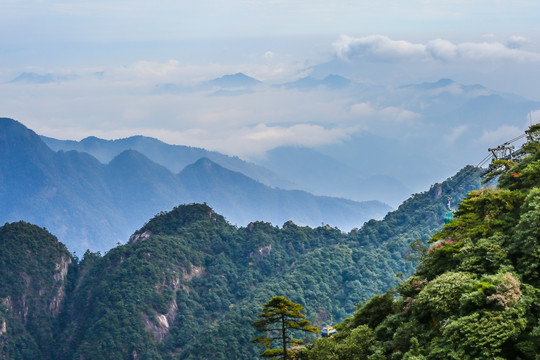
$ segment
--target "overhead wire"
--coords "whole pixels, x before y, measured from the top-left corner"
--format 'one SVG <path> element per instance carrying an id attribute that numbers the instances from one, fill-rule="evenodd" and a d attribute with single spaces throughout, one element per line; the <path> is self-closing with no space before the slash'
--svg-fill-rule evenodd
<path id="1" fill-rule="evenodd" d="M 475 169 L 480 168 L 492 158 L 492 154 L 489 154 L 484 158 L 474 167 Z M 466 174 L 455 184 L 453 186 L 454 190 L 456 188 L 472 175 L 472 173 L 470 174 Z M 505 142 L 503 145 L 507 145 L 514 142 L 519 140 L 528 135 L 524 133 L 525 134 L 523 134 Z M 404 230 L 399 233 L 403 234 L 406 233 L 413 227 L 413 223 L 411 221 L 405 228 Z M 390 239 L 394 238 L 400 234 L 395 233 L 397 234 L 395 234 L 388 239 Z"/>
<path id="2" fill-rule="evenodd" d="M 528 135 L 524 133 L 517 137 L 504 143 L 503 145 L 507 145 L 518 140 L 519 140 L 524 137 Z"/>
<path id="3" fill-rule="evenodd" d="M 413 226 L 413 222 L 410 222 L 403 230 L 398 233 L 393 234 L 391 237 L 387 238 L 387 241 L 396 237 L 401 234 L 407 233 Z M 492 154 L 489 154 L 484 158 L 475 166 L 472 168 L 475 169 L 480 168 L 492 158 Z M 472 173 L 466 174 L 462 176 L 460 180 L 452 187 L 456 188 L 472 175 Z M 525 133 L 512 139 L 504 143 L 503 145 L 507 145 L 514 142 L 519 140 L 528 135 Z M 341 289 L 343 288 L 344 284 L 341 284 L 338 289 L 331 294 L 332 295 L 326 296 L 330 299 L 334 298 Z"/>

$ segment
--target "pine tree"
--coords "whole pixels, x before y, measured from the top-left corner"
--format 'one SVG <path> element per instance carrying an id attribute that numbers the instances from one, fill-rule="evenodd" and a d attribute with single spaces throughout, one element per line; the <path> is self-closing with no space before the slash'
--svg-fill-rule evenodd
<path id="1" fill-rule="evenodd" d="M 258 331 L 267 333 L 250 341 L 263 345 L 267 349 L 259 355 L 260 357 L 278 359 L 276 358 L 288 359 L 288 349 L 292 346 L 303 344 L 303 340 L 292 338 L 292 331 L 301 331 L 319 334 L 320 330 L 310 325 L 310 321 L 305 319 L 305 315 L 301 313 L 304 309 L 302 305 L 290 301 L 284 297 L 278 296 L 274 296 L 268 303 L 264 305 L 263 312 L 258 315 L 263 320 L 256 321 L 252 324 Z M 282 348 L 270 349 L 271 345 L 274 340 L 280 340 Z"/>

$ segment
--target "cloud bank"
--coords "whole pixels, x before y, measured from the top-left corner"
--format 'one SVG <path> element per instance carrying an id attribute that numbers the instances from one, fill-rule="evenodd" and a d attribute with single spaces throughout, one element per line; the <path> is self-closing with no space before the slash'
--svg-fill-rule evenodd
<path id="1" fill-rule="evenodd" d="M 429 124 L 425 114 L 436 106 L 437 97 L 465 97 L 491 94 L 485 87 L 458 85 L 477 82 L 490 86 L 477 77 L 482 74 L 507 86 L 512 81 L 521 89 L 523 84 L 515 69 L 527 73 L 526 82 L 533 84 L 540 60 L 540 54 L 524 50 L 530 46 L 527 38 L 514 36 L 505 44 L 493 41 L 479 42 L 455 42 L 441 39 L 419 42 L 396 40 L 384 35 L 372 35 L 360 38 L 342 36 L 330 47 L 331 41 L 326 43 L 326 51 L 334 50 L 338 57 L 347 61 L 334 61 L 338 66 L 316 76 L 308 63 L 265 46 L 250 62 L 230 64 L 224 62 L 190 63 L 174 58 L 163 60 L 136 59 L 123 65 L 60 68 L 34 67 L 0 72 L 0 115 L 16 118 L 43 135 L 66 139 L 80 139 L 91 134 L 105 138 L 116 138 L 142 134 L 155 137 L 170 143 L 202 147 L 245 158 L 256 157 L 278 146 L 303 146 L 314 147 L 344 142 L 364 131 L 400 139 L 407 134 L 421 134 Z M 320 80 L 331 74 L 340 74 L 351 80 L 351 86 L 330 91 L 323 86 L 309 90 L 271 86 L 291 82 L 308 75 Z M 246 91 L 227 92 L 212 86 L 212 79 L 241 72 L 264 82 Z M 428 83 L 433 85 L 438 79 L 447 77 L 458 81 L 426 88 L 424 96 L 400 98 L 406 91 L 399 85 Z M 456 143 L 465 136 L 469 128 L 462 126 L 445 133 L 445 144 Z M 482 135 L 480 143 L 495 141 L 506 133 L 515 133 L 515 129 L 504 129 Z M 496 75 L 484 64 L 499 61 L 505 64 Z M 33 82 L 10 82 L 22 73 Z M 48 74 L 52 81 L 43 81 L 39 74 Z M 466 82 L 452 76 L 465 73 Z"/>
<path id="2" fill-rule="evenodd" d="M 334 44 L 335 54 L 342 59 L 352 61 L 362 60 L 373 61 L 411 61 L 418 60 L 453 61 L 462 60 L 479 61 L 486 60 L 495 61 L 540 62 L 540 54 L 520 49 L 527 41 L 525 37 L 514 36 L 505 44 L 497 42 L 472 42 L 454 43 L 448 40 L 440 39 L 431 40 L 425 43 L 415 43 L 403 40 L 394 40 L 384 35 L 373 35 L 357 38 L 343 35 Z"/>

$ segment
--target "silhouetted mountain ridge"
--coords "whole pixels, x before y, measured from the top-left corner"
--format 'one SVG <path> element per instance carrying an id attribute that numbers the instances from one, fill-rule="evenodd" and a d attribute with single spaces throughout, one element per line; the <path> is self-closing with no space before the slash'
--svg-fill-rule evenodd
<path id="1" fill-rule="evenodd" d="M 98 145 L 96 149 L 106 149 L 102 154 L 111 155 L 120 150 L 108 164 L 101 163 L 88 154 L 75 151 L 53 151 L 32 131 L 12 119 L 0 119 L 0 149 L 11 157 L 1 157 L 0 198 L 4 206 L 0 207 L 0 220 L 5 221 L 25 220 L 44 226 L 53 231 L 73 250 L 82 253 L 88 248 L 95 250 L 107 250 L 118 242 L 125 242 L 132 231 L 153 215 L 183 203 L 206 202 L 222 213 L 233 223 L 244 224 L 256 218 L 278 224 L 290 220 L 307 225 L 315 225 L 324 222 L 346 229 L 359 226 L 372 217 L 381 217 L 389 210 L 388 206 L 378 202 L 360 203 L 342 199 L 317 197 L 306 192 L 283 190 L 271 188 L 240 173 L 229 170 L 206 158 L 199 160 L 176 175 L 165 167 L 154 162 L 140 152 L 130 149 L 124 151 L 122 141 L 147 142 L 161 146 L 159 141 L 142 137 L 124 139 L 118 142 L 87 138 L 83 144 Z M 115 149 L 102 146 L 103 142 L 113 146 L 120 145 Z M 81 143 L 66 143 L 74 146 Z"/>

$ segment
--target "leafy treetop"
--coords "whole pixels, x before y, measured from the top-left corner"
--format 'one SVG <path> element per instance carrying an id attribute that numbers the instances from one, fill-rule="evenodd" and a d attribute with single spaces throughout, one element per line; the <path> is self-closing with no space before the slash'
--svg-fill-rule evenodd
<path id="1" fill-rule="evenodd" d="M 258 343 L 267 348 L 259 357 L 272 358 L 280 356 L 284 359 L 288 359 L 288 347 L 302 344 L 303 340 L 293 338 L 291 333 L 294 331 L 300 331 L 314 333 L 319 333 L 320 330 L 310 325 L 310 321 L 305 319 L 305 315 L 301 313 L 304 309 L 302 305 L 293 302 L 282 296 L 274 296 L 269 302 L 264 305 L 263 312 L 258 316 L 263 319 L 255 322 L 252 324 L 258 331 L 268 333 L 252 340 L 252 342 Z M 281 340 L 281 349 L 269 349 L 273 340 Z"/>

